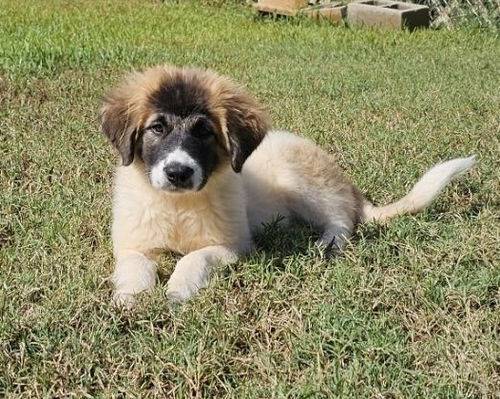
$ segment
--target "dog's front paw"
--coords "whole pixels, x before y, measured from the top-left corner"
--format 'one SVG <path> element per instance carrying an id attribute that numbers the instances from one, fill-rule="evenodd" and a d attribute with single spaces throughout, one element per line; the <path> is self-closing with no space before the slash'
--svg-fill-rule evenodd
<path id="1" fill-rule="evenodd" d="M 194 256 L 194 254 L 189 254 L 179 260 L 168 282 L 167 295 L 169 299 L 175 302 L 183 302 L 185 301 L 194 295 L 202 288 L 207 286 L 209 278 L 209 272 L 205 258 L 198 256 Z"/>
<path id="2" fill-rule="evenodd" d="M 169 280 L 168 285 L 167 292 L 167 296 L 170 301 L 179 303 L 183 302 L 187 300 L 197 292 L 199 288 L 194 284 L 187 281 L 177 281 L 179 280 L 173 281 Z"/>
<path id="3" fill-rule="evenodd" d="M 112 301 L 115 306 L 129 309 L 134 306 L 135 300 L 134 295 L 144 291 L 149 291 L 154 288 L 156 281 L 156 264 L 141 253 L 129 253 L 118 258 L 114 273 L 111 278 L 115 288 Z"/>
<path id="4" fill-rule="evenodd" d="M 118 307 L 116 308 L 130 309 L 134 306 L 135 302 L 135 298 L 133 294 L 119 291 L 114 291 L 116 292 L 113 292 L 112 302 L 113 306 Z"/>

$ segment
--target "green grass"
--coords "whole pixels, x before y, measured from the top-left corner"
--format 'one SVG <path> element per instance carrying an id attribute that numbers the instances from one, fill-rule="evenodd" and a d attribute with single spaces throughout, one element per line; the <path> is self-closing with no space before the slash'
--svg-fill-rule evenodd
<path id="1" fill-rule="evenodd" d="M 64 1 L 30 2 L 2 1 L 0 15 L 0 397 L 131 397 L 330 398 L 481 398 L 498 397 L 500 384 L 499 153 L 499 39 L 492 33 L 464 29 L 452 31 L 385 32 L 339 28 L 302 20 L 288 21 L 257 20 L 243 7 L 211 8 L 180 2 L 176 4 L 139 1 L 76 2 Z M 431 208 L 420 215 L 402 217 L 386 226 L 363 225 L 343 255 L 325 262 L 310 248 L 314 239 L 307 228 L 270 225 L 258 239 L 259 250 L 245 261 L 218 271 L 210 287 L 183 307 L 170 308 L 165 299 L 165 283 L 176 259 L 167 255 L 162 259 L 162 280 L 152 295 L 142 296 L 137 309 L 127 314 L 111 308 L 109 278 L 113 265 L 109 233 L 112 171 L 115 160 L 97 125 L 97 112 L 103 92 L 118 81 L 124 71 L 164 62 L 209 67 L 240 80 L 268 106 L 275 124 L 312 138 L 328 151 L 334 151 L 353 180 L 378 204 L 401 197 L 425 168 L 442 159 L 477 153 L 479 167 L 446 190 Z"/>

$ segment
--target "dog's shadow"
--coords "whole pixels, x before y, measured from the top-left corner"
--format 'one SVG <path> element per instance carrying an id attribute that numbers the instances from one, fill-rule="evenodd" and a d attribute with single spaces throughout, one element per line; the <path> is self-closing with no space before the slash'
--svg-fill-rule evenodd
<path id="1" fill-rule="evenodd" d="M 282 260 L 288 256 L 300 253 L 304 254 L 309 252 L 314 242 L 320 235 L 310 226 L 295 220 L 285 223 L 282 218 L 277 218 L 271 222 L 263 225 L 263 229 L 254 236 L 254 240 L 257 252 L 265 253 L 267 257 L 278 260 Z"/>
<path id="2" fill-rule="evenodd" d="M 261 232 L 254 237 L 256 247 L 256 251 L 265 253 L 267 257 L 279 260 L 283 260 L 294 255 L 307 255 L 311 257 L 318 257 L 324 260 L 330 260 L 342 257 L 342 251 L 321 251 L 314 242 L 321 236 L 320 231 L 312 226 L 299 220 L 293 220 L 287 224 L 282 223 L 281 219 L 277 219 L 271 223 L 265 225 Z M 371 223 L 370 224 L 359 226 L 349 239 L 350 243 L 354 245 L 362 238 L 365 241 L 373 241 L 380 240 L 384 235 L 387 229 L 387 225 Z"/>

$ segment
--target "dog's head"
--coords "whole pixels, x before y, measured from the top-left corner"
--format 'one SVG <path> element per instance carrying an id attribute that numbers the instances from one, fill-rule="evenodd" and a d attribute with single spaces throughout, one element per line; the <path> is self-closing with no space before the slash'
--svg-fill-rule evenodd
<path id="1" fill-rule="evenodd" d="M 230 164 L 235 172 L 240 172 L 245 161 L 262 140 L 269 126 L 266 111 L 245 90 L 228 79 L 206 70 L 177 68 L 167 66 L 154 68 L 129 76 L 122 85 L 111 91 L 105 98 L 101 113 L 101 125 L 104 133 L 121 155 L 123 165 L 128 166 L 136 159 L 143 164 L 153 187 L 172 192 L 198 191 L 202 189 L 211 175 L 219 169 Z"/>

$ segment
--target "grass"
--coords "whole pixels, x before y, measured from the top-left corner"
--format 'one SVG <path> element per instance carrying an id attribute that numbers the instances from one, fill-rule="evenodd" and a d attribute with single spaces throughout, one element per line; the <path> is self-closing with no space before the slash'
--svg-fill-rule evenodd
<path id="1" fill-rule="evenodd" d="M 161 3 L 138 1 L 77 2 L 59 1 L 20 3 L 5 0 L 0 12 L 0 397 L 51 397 L 406 398 L 498 398 L 500 375 L 499 165 L 499 40 L 493 33 L 464 29 L 452 31 L 387 32 L 333 27 L 301 20 L 285 21 L 256 20 L 245 7 L 198 7 L 189 2 Z M 142 297 L 137 308 L 129 314 L 111 308 L 109 277 L 113 264 L 109 234 L 111 177 L 115 159 L 99 130 L 96 116 L 102 94 L 128 70 L 164 62 L 211 67 L 246 84 L 269 108 L 276 126 L 294 130 L 317 141 L 326 150 L 335 152 L 353 180 L 378 204 L 399 198 L 425 168 L 442 159 L 478 153 L 479 167 L 446 190 L 431 208 L 420 215 L 402 217 L 386 226 L 364 225 L 342 256 L 324 262 L 311 248 L 311 233 L 306 227 L 269 225 L 257 239 L 260 250 L 239 264 L 219 270 L 209 288 L 185 306 L 172 308 L 165 302 L 165 283 L 176 259 L 168 254 L 162 259 L 162 279 L 154 293 Z"/>

